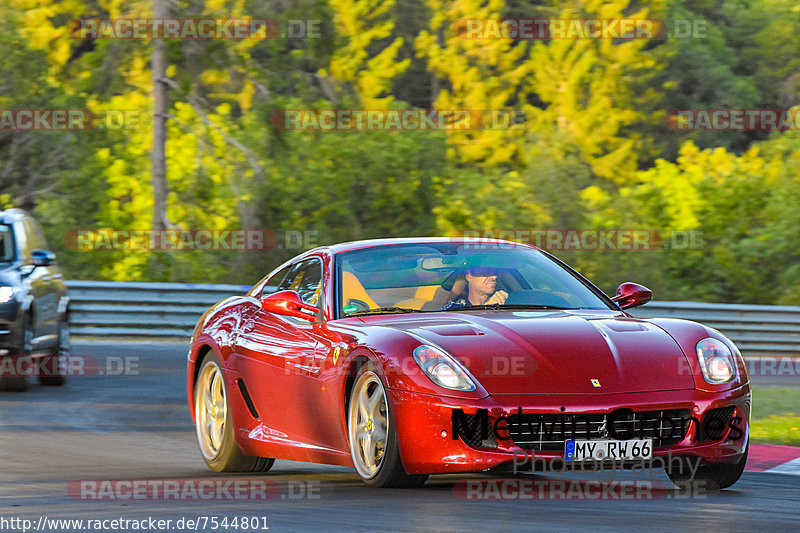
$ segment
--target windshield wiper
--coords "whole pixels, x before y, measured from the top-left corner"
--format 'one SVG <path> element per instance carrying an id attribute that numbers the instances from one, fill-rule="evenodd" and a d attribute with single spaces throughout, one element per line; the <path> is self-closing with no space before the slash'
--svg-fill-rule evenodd
<path id="1" fill-rule="evenodd" d="M 381 307 L 383 308 L 372 309 L 363 311 L 359 311 L 345 314 L 346 317 L 362 316 L 380 314 L 388 314 L 417 313 L 422 312 L 421 310 L 399 307 Z"/>
<path id="2" fill-rule="evenodd" d="M 534 304 L 508 304 L 492 303 L 494 304 L 472 305 L 454 307 L 450 309 L 446 309 L 446 311 L 475 310 L 475 309 L 484 310 L 520 309 L 537 309 L 558 310 L 577 309 L 574 308 L 558 306 Z"/>

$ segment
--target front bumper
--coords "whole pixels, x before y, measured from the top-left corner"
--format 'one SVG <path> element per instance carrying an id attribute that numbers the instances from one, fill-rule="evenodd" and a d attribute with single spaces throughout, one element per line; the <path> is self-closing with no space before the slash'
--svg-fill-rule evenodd
<path id="1" fill-rule="evenodd" d="M 0 303 L 0 350 L 4 350 L 8 351 L 7 355 L 21 355 L 17 353 L 21 344 L 21 324 L 19 314 L 20 303 L 12 299 L 10 302 Z"/>
<path id="2" fill-rule="evenodd" d="M 449 473 L 482 471 L 509 466 L 523 454 L 534 455 L 538 459 L 563 459 L 563 451 L 530 451 L 517 446 L 512 439 L 496 439 L 492 447 L 473 446 L 466 444 L 460 436 L 453 437 L 452 411 L 460 409 L 467 414 L 476 414 L 479 409 L 487 409 L 489 422 L 492 426 L 499 418 L 514 415 L 521 409 L 523 413 L 562 415 L 597 413 L 609 414 L 618 409 L 630 409 L 635 412 L 684 409 L 700 422 L 711 409 L 733 406 L 736 428 L 724 427 L 721 438 L 709 440 L 695 422 L 688 423 L 685 436 L 677 442 L 654 450 L 653 457 L 697 457 L 708 463 L 734 463 L 740 459 L 748 442 L 751 399 L 749 384 L 736 389 L 712 393 L 695 390 L 665 391 L 657 392 L 584 395 L 498 395 L 472 401 L 394 390 L 388 392 L 404 467 L 408 473 Z"/>

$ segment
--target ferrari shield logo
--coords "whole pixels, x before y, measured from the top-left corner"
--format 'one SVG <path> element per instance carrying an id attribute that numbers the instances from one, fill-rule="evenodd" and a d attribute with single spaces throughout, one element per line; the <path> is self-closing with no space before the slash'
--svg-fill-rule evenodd
<path id="1" fill-rule="evenodd" d="M 340 353 L 341 350 L 339 346 L 337 346 L 334 348 L 333 355 L 333 362 L 334 366 L 336 364 L 339 357 Z"/>
<path id="2" fill-rule="evenodd" d="M 601 385 L 598 379 L 592 379 L 590 380 L 592 385 L 597 388 L 601 387 Z"/>

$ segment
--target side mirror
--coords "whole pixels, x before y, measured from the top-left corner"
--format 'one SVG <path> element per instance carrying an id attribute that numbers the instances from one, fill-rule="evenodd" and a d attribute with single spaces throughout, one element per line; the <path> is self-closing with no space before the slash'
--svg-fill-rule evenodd
<path id="1" fill-rule="evenodd" d="M 31 253 L 34 266 L 49 266 L 55 262 L 56 255 L 52 252 L 45 250 L 33 250 Z"/>
<path id="2" fill-rule="evenodd" d="M 262 300 L 262 310 L 282 316 L 289 316 L 302 319 L 311 322 L 315 321 L 320 310 L 319 308 L 303 302 L 295 291 L 285 290 L 270 295 Z"/>
<path id="3" fill-rule="evenodd" d="M 635 307 L 649 302 L 652 298 L 652 293 L 647 287 L 631 282 L 627 282 L 620 285 L 617 290 L 617 295 L 611 299 L 618 304 L 621 309 L 625 309 Z"/>

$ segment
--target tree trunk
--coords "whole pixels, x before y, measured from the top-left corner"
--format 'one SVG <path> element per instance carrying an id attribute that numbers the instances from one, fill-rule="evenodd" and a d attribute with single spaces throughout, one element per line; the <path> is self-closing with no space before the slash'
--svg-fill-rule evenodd
<path id="1" fill-rule="evenodd" d="M 153 229 L 157 231 L 163 231 L 171 225 L 167 217 L 167 194 L 165 144 L 166 140 L 166 124 L 168 109 L 168 102 L 166 78 L 166 46 L 163 40 L 155 37 L 152 59 L 154 110 L 153 119 L 153 144 L 151 156 L 153 195 L 154 202 L 153 211 Z M 154 0 L 153 11 L 155 19 L 164 19 L 168 18 L 167 0 Z"/>

